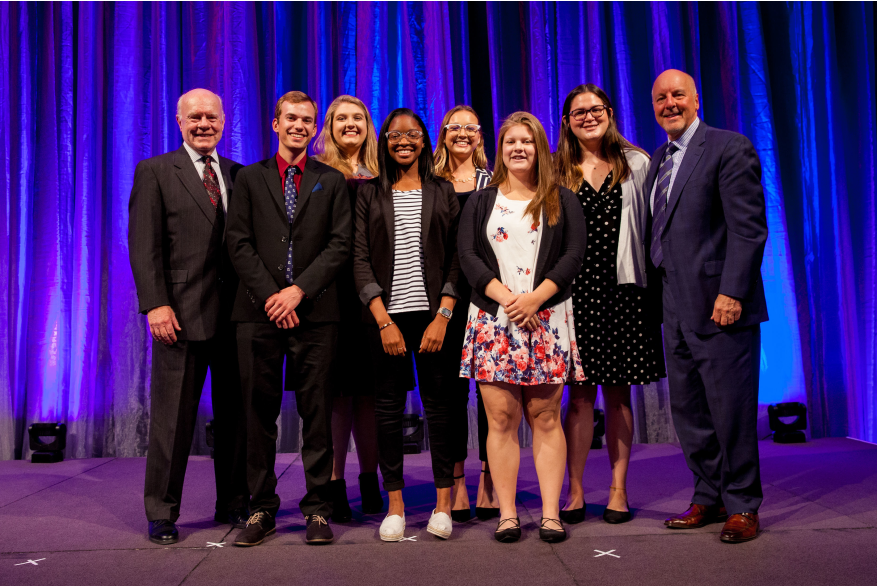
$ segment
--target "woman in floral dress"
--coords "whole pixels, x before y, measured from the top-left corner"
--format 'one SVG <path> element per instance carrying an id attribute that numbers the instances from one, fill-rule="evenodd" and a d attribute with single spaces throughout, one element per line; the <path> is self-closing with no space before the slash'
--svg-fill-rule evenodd
<path id="1" fill-rule="evenodd" d="M 573 193 L 557 185 L 547 138 L 540 122 L 530 113 L 517 112 L 506 119 L 499 132 L 496 169 L 490 186 L 470 197 L 461 216 L 458 243 L 459 260 L 472 289 L 461 364 L 461 376 L 477 380 L 481 387 L 489 424 L 487 451 L 494 485 L 500 504 L 500 520 L 495 536 L 501 542 L 514 542 L 522 535 L 514 501 L 520 454 L 517 432 L 523 412 L 533 430 L 534 457 L 543 505 L 540 538 L 553 543 L 567 537 L 559 518 L 559 499 L 564 475 L 566 446 L 560 420 L 560 405 L 564 381 L 584 379 L 572 318 L 571 284 L 581 266 L 586 246 L 586 225 Z"/>

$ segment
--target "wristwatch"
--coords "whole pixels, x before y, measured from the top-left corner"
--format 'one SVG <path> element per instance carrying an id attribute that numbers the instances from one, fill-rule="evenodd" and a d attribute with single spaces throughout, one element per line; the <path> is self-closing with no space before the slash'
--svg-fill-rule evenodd
<path id="1" fill-rule="evenodd" d="M 449 308 L 441 307 L 437 310 L 436 314 L 442 316 L 448 320 L 450 320 L 452 316 L 452 312 Z"/>

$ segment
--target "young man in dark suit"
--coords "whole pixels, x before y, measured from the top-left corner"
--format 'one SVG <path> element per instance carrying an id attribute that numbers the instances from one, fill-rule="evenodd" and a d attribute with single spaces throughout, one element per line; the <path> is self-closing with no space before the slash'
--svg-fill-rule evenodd
<path id="1" fill-rule="evenodd" d="M 275 518 L 280 506 L 275 473 L 277 426 L 283 387 L 283 360 L 287 359 L 288 387 L 296 390 L 296 405 L 303 422 L 301 455 L 305 470 L 307 492 L 299 504 L 307 522 L 307 543 L 328 543 L 334 539 L 327 521 L 332 512 L 328 486 L 332 471 L 330 366 L 335 352 L 340 311 L 334 279 L 349 258 L 352 242 L 352 214 L 344 175 L 332 168 L 307 157 L 307 146 L 315 134 L 316 104 L 303 92 L 288 92 L 277 101 L 272 125 L 280 140 L 276 155 L 240 170 L 235 186 L 235 200 L 229 212 L 228 244 L 232 261 L 241 278 L 232 317 L 237 326 L 242 385 L 247 409 L 248 445 L 248 473 L 252 514 L 245 529 L 235 539 L 236 546 L 255 546 L 275 531 Z"/>
<path id="2" fill-rule="evenodd" d="M 697 117 L 699 100 L 693 79 L 682 71 L 668 69 L 657 78 L 651 90 L 656 121 L 667 133 L 669 140 L 654 153 L 645 185 L 652 190 L 647 242 L 655 276 L 649 283 L 662 289 L 664 335 L 673 421 L 688 465 L 695 476 L 695 489 L 689 510 L 664 522 L 669 528 L 692 528 L 727 519 L 719 536 L 723 542 L 743 542 L 757 537 L 759 529 L 758 511 L 762 498 L 756 427 L 760 353 L 760 323 L 768 319 L 763 284 L 760 271 L 767 234 L 767 224 L 759 158 L 751 142 L 741 134 L 709 127 Z"/>
<path id="3" fill-rule="evenodd" d="M 151 542 L 165 545 L 178 541 L 177 527 L 182 489 L 203 384 L 210 367 L 215 430 L 216 521 L 242 527 L 248 518 L 243 407 L 237 363 L 236 338 L 230 316 L 238 281 L 229 260 L 225 240 L 226 211 L 232 195 L 233 182 L 240 165 L 217 154 L 216 146 L 223 133 L 224 115 L 220 98 L 208 90 L 196 89 L 184 94 L 178 101 L 177 119 L 184 143 L 178 150 L 139 162 L 136 170 L 129 203 L 129 254 L 141 311 L 146 314 L 153 339 L 149 446 L 146 465 L 145 504 Z"/>

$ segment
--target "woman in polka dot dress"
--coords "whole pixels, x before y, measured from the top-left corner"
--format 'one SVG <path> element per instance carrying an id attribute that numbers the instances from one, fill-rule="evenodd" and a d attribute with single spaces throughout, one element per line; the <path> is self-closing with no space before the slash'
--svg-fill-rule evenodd
<path id="1" fill-rule="evenodd" d="M 660 318 L 651 315 L 646 296 L 645 250 L 643 240 L 648 197 L 643 185 L 650 161 L 645 152 L 629 143 L 618 131 L 617 120 L 608 97 L 598 86 L 587 84 L 579 86 L 569 93 L 564 104 L 562 125 L 555 159 L 560 183 L 576 192 L 586 218 L 588 231 L 587 248 L 582 268 L 572 287 L 576 336 L 587 383 L 583 385 L 570 384 L 570 402 L 564 426 L 567 439 L 569 488 L 561 518 L 570 524 L 584 520 L 585 505 L 582 478 L 593 435 L 593 411 L 598 385 L 602 387 L 607 417 L 607 444 L 612 470 L 609 499 L 603 518 L 609 524 L 630 521 L 626 482 L 633 431 L 630 386 L 646 384 L 665 377 Z"/>

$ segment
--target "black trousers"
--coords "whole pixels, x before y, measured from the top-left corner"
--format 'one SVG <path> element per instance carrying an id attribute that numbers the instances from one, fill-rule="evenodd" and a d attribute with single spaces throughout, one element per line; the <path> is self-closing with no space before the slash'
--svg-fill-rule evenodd
<path id="1" fill-rule="evenodd" d="M 285 357 L 288 364 L 289 387 L 295 389 L 297 411 L 303 420 L 301 456 L 305 471 L 306 493 L 299 503 L 302 514 L 328 517 L 333 512 L 326 488 L 331 478 L 333 462 L 331 431 L 332 394 L 330 383 L 330 369 L 337 345 L 338 324 L 309 324 L 303 321 L 299 326 L 288 330 L 280 329 L 273 323 L 238 323 L 238 342 L 242 385 L 247 411 L 247 477 L 250 491 L 252 512 L 266 511 L 275 517 L 280 507 L 280 499 L 276 492 L 277 480 L 275 472 L 277 426 L 283 391 L 283 362 Z"/>
<path id="2" fill-rule="evenodd" d="M 452 442 L 453 446 L 454 463 L 466 460 L 468 452 L 469 419 L 468 412 L 469 390 L 470 380 L 459 376 L 462 350 L 466 332 L 466 326 L 468 319 L 468 304 L 464 301 L 460 301 L 455 307 L 455 311 L 448 326 L 444 345 L 449 347 L 447 355 L 447 363 L 449 387 L 454 389 L 453 394 L 455 399 L 452 416 L 453 422 Z M 487 418 L 479 386 L 476 381 L 477 413 L 479 460 L 486 462 L 486 442 L 488 430 Z M 468 300 L 468 296 L 461 299 Z"/>
<path id="3" fill-rule="evenodd" d="M 152 343 L 151 409 L 144 495 L 146 514 L 149 521 L 167 519 L 178 520 L 185 473 L 192 444 L 198 407 L 208 367 L 211 373 L 211 388 L 214 422 L 214 467 L 217 497 L 215 510 L 222 512 L 246 506 L 248 499 L 246 476 L 246 427 L 238 366 L 234 324 L 227 323 L 213 339 L 205 341 L 178 341 L 169 347 L 158 341 Z"/>
<path id="4" fill-rule="evenodd" d="M 400 380 L 409 378 L 412 356 L 416 365 L 418 386 L 428 426 L 428 434 L 434 481 L 437 488 L 453 487 L 454 446 L 453 435 L 458 433 L 453 426 L 453 407 L 459 393 L 453 387 L 458 381 L 448 381 L 448 353 L 458 354 L 458 346 L 445 340 L 439 353 L 419 353 L 420 342 L 433 317 L 428 311 L 396 313 L 390 316 L 401 331 L 407 348 L 406 355 L 392 356 L 384 352 L 377 326 L 369 327 L 370 351 L 376 369 L 375 394 L 375 409 L 378 432 L 379 461 L 385 490 L 394 491 L 404 489 L 403 468 L 403 417 L 407 394 Z"/>
<path id="5" fill-rule="evenodd" d="M 732 329 L 709 335 L 697 334 L 677 317 L 675 302 L 665 274 L 663 292 L 664 336 L 672 415 L 675 427 L 689 468 L 694 473 L 695 487 L 692 503 L 709 506 L 724 505 L 730 514 L 758 511 L 763 498 L 756 428 L 760 358 L 760 326 Z"/>

